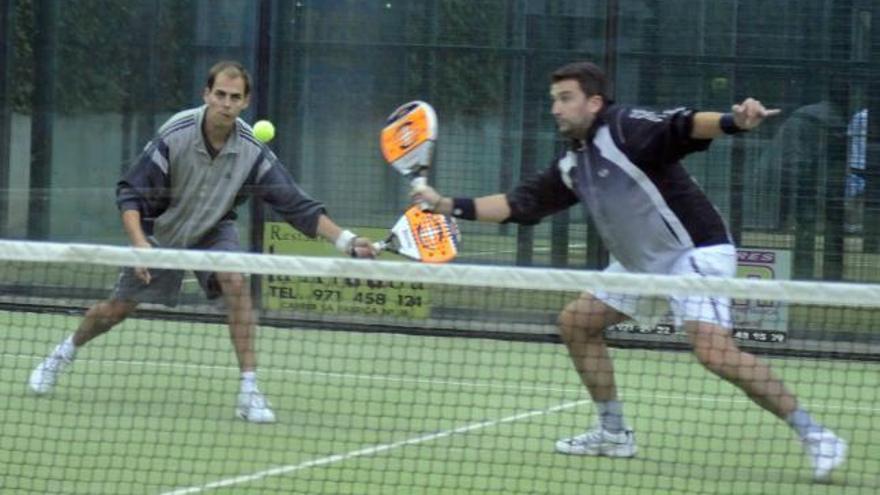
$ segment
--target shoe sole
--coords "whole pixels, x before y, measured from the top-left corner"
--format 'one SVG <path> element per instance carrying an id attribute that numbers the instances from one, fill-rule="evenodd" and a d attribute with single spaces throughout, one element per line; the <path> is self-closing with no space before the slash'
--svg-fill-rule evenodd
<path id="1" fill-rule="evenodd" d="M 47 394 L 51 391 L 51 387 L 45 389 L 41 389 L 36 387 L 32 385 L 29 385 L 29 390 L 33 393 L 37 395 L 43 395 Z"/>
<path id="2" fill-rule="evenodd" d="M 636 447 L 630 448 L 622 448 L 610 450 L 588 451 L 583 451 L 567 450 L 557 447 L 556 452 L 567 455 L 584 456 L 619 458 L 630 458 L 635 457 L 638 451 Z"/>
<path id="3" fill-rule="evenodd" d="M 240 409 L 237 409 L 236 412 L 237 417 L 242 420 L 254 424 L 271 424 L 276 422 L 276 419 L 274 418 L 266 420 L 255 420 L 249 417 L 246 412 Z"/>

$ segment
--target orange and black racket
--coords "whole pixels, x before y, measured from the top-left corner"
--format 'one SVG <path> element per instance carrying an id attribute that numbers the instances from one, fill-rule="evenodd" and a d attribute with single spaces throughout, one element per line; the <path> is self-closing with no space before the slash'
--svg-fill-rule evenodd
<path id="1" fill-rule="evenodd" d="M 385 160 L 396 170 L 407 178 L 413 188 L 426 185 L 428 171 L 431 165 L 437 134 L 437 121 L 436 114 L 432 106 L 426 102 L 415 100 L 400 106 L 388 117 L 380 135 L 380 147 Z"/>
<path id="2" fill-rule="evenodd" d="M 395 224 L 386 240 L 374 243 L 374 248 L 378 251 L 386 250 L 419 261 L 429 263 L 444 263 L 450 261 L 456 257 L 460 238 L 458 227 L 453 218 L 445 215 L 424 211 L 418 206 L 411 206 Z"/>

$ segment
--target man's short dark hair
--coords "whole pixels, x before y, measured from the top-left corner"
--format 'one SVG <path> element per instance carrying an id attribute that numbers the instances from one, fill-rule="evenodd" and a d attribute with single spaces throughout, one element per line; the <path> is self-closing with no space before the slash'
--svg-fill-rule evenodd
<path id="1" fill-rule="evenodd" d="M 241 77 L 244 82 L 244 96 L 249 95 L 251 88 L 251 76 L 240 62 L 228 60 L 217 62 L 209 71 L 206 86 L 209 90 L 213 89 L 214 82 L 217 76 L 222 73 L 230 77 Z"/>
<path id="2" fill-rule="evenodd" d="M 609 84 L 603 70 L 595 64 L 584 61 L 580 61 L 567 64 L 555 70 L 551 75 L 551 79 L 553 83 L 565 80 L 573 79 L 578 81 L 581 89 L 587 97 L 597 95 L 602 96 L 605 101 L 610 102 L 611 97 Z"/>

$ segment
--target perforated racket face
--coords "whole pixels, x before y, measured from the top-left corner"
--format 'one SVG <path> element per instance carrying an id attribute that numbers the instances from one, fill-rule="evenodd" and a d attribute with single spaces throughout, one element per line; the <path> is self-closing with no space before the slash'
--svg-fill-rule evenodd
<path id="1" fill-rule="evenodd" d="M 436 134 L 436 116 L 434 110 L 429 104 L 421 101 L 412 101 L 396 109 L 389 117 L 380 135 L 380 147 L 385 160 L 402 173 L 406 174 L 411 173 L 419 168 L 429 167 L 431 155 Z"/>
<path id="2" fill-rule="evenodd" d="M 411 228 L 422 262 L 444 263 L 456 258 L 459 239 L 459 232 L 457 226 L 452 218 L 442 215 L 423 211 L 417 206 L 413 206 L 405 213 Z"/>

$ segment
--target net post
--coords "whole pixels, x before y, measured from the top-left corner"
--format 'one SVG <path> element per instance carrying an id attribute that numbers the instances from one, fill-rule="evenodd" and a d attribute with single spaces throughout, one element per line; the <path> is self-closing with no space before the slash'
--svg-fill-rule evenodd
<path id="1" fill-rule="evenodd" d="M 7 36 L 0 36 L 0 191 L 4 191 L 0 198 L 0 235 L 6 236 L 8 225 L 7 212 L 10 199 L 7 192 L 9 188 L 9 169 L 11 161 L 10 156 L 11 98 L 9 94 L 9 72 L 11 64 L 12 45 Z M 13 2 L 3 1 L 0 4 L 0 31 L 7 33 L 12 32 Z"/>
<path id="2" fill-rule="evenodd" d="M 269 108 L 269 101 L 268 96 L 271 65 L 271 24 L 272 0 L 260 0 L 258 7 L 256 61 L 256 109 L 258 117 L 262 118 L 268 116 Z M 259 199 L 251 197 L 250 206 L 251 219 L 250 238 L 251 251 L 259 253 L 263 251 L 263 241 L 265 216 L 265 207 Z M 261 289 L 261 275 L 251 275 L 250 280 L 252 297 L 255 308 L 260 308 L 262 304 Z"/>

